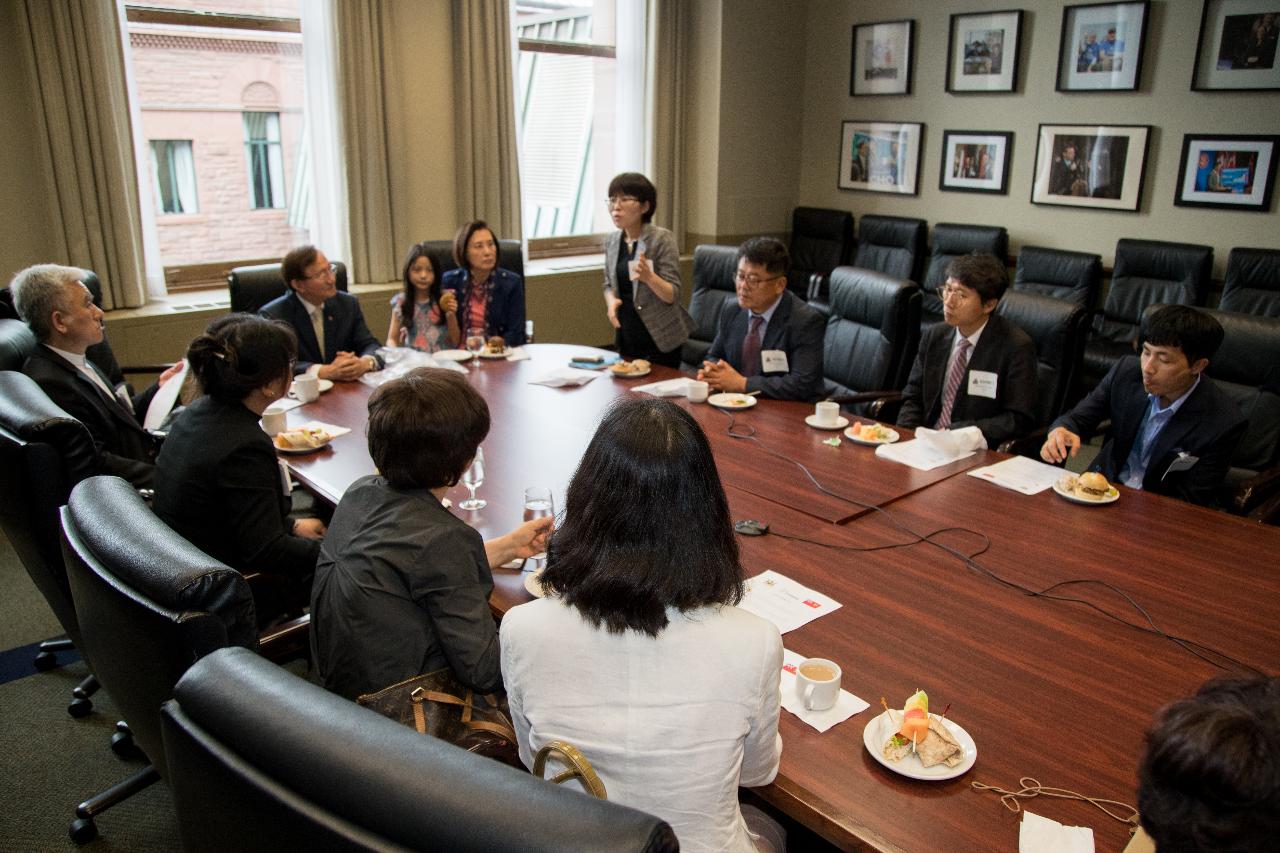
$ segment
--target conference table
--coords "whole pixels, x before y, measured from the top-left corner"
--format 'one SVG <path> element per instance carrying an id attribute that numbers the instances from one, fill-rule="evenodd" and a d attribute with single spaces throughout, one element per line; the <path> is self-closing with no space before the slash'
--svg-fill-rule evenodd
<path id="1" fill-rule="evenodd" d="M 733 413 L 679 399 L 709 437 L 734 517 L 768 522 L 769 535 L 738 538 L 747 577 L 771 569 L 840 601 L 840 608 L 783 635 L 785 648 L 805 656 L 825 656 L 842 665 L 844 688 L 872 705 L 822 734 L 784 710 L 779 721 L 784 745 L 778 777 L 756 794 L 843 850 L 1017 850 L 1020 817 L 993 793 L 971 790 L 974 781 L 1016 791 L 1022 777 L 1091 796 L 1133 803 L 1144 732 L 1157 710 L 1217 674 L 1280 670 L 1280 530 L 1155 495 L 1125 490 L 1113 505 L 1073 505 L 1049 491 L 1027 496 L 965 474 L 1006 457 L 989 450 L 927 472 L 879 458 L 870 446 L 823 443 L 835 434 L 804 425 L 812 405 L 769 400 Z M 494 426 L 484 443 L 487 477 L 478 492 L 489 504 L 477 512 L 454 511 L 489 538 L 520 523 L 524 487 L 549 486 L 558 504 L 603 411 L 637 386 L 681 374 L 658 366 L 644 379 L 618 379 L 605 374 L 581 387 L 553 388 L 530 383 L 591 348 L 543 344 L 527 346 L 528 361 L 479 361 L 468 367 L 470 380 L 489 404 Z M 880 713 L 881 696 L 897 708 L 919 687 L 975 739 L 977 764 L 961 777 L 941 782 L 909 779 L 878 764 L 863 745 L 863 728 Z M 297 478 L 324 500 L 335 504 L 351 481 L 374 471 L 363 437 L 369 388 L 352 382 L 289 414 L 291 426 L 314 420 L 352 428 L 323 451 L 287 460 Z M 1098 851 L 1120 851 L 1130 837 L 1128 827 L 1083 802 L 1037 797 L 1022 807 L 1065 824 L 1092 826 Z M 496 615 L 529 600 L 520 570 L 497 569 L 491 603 Z M 1203 645 L 1204 660 L 1148 628 L 1147 617 L 1167 635 Z M 448 493 L 455 506 L 467 493 L 460 485 Z M 1030 593 L 1053 589 L 1064 601 Z M 679 524 L 679 519 L 654 518 L 654 525 Z M 800 464 L 830 493 L 819 491 Z"/>

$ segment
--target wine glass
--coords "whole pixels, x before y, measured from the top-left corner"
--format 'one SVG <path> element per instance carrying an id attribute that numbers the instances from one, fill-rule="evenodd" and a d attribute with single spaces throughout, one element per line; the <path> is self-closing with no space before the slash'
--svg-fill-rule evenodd
<path id="1" fill-rule="evenodd" d="M 554 516 L 554 502 L 551 490 L 545 487 L 530 487 L 525 489 L 523 505 L 524 509 L 523 517 L 526 522 L 536 519 Z M 545 564 L 546 553 L 542 552 L 531 556 L 526 563 L 526 568 L 531 568 L 535 571 L 541 570 Z M 531 560 L 532 566 L 528 566 Z"/>
<path id="2" fill-rule="evenodd" d="M 477 447 L 475 456 L 463 475 L 462 481 L 470 493 L 470 497 L 460 502 L 459 507 L 464 510 L 473 511 L 481 509 L 487 505 L 487 500 L 476 498 L 476 490 L 484 483 L 484 455 L 481 447 Z"/>
<path id="3" fill-rule="evenodd" d="M 484 327 L 472 327 L 468 328 L 465 342 L 467 350 L 472 354 L 472 360 L 475 361 L 484 348 L 486 340 Z"/>

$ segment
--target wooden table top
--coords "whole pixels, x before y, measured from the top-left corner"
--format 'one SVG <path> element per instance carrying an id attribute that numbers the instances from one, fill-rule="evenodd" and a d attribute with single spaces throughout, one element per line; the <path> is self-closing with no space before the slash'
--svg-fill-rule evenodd
<path id="1" fill-rule="evenodd" d="M 787 535 L 863 548 L 913 540 L 884 515 L 817 491 L 795 466 L 727 433 L 730 415 L 709 406 L 678 401 L 700 422 L 712 443 L 734 517 L 769 522 L 772 535 L 738 539 L 748 576 L 771 568 L 833 597 L 842 608 L 783 636 L 788 650 L 832 658 L 844 668 L 844 687 L 873 706 L 821 735 L 785 711 L 779 723 L 785 745 L 778 780 L 757 793 L 846 850 L 1016 850 L 1019 818 L 993 794 L 970 791 L 971 780 L 1015 789 L 1024 775 L 1044 784 L 1133 803 L 1143 732 L 1157 709 L 1221 671 L 1168 641 L 1123 625 L 1083 606 L 1031 597 L 991 580 L 931 543 L 856 554 L 792 540 Z M 804 463 L 825 486 L 858 502 L 886 504 L 891 518 L 920 534 L 960 525 L 990 537 L 977 564 L 1035 590 L 1078 577 L 1109 581 L 1132 595 L 1165 631 L 1208 644 L 1267 672 L 1280 672 L 1280 573 L 1262 570 L 1280 563 L 1280 531 L 1161 497 L 1127 491 L 1109 506 L 1077 506 L 1047 492 L 1028 497 L 959 473 L 999 457 L 986 452 L 929 473 L 875 458 L 872 447 L 822 445 L 829 435 L 803 425 L 809 405 L 767 400 L 732 417 L 738 427 L 751 426 L 763 447 Z M 549 484 L 558 503 L 603 410 L 630 387 L 679 374 L 660 368 L 638 381 L 601 377 L 579 388 L 552 389 L 527 382 L 588 348 L 531 344 L 531 361 L 483 363 L 470 377 L 490 405 L 494 427 L 484 443 L 488 472 L 479 493 L 490 505 L 474 513 L 459 513 L 488 538 L 520 522 L 523 487 Z M 928 690 L 935 711 L 951 702 L 950 716 L 974 737 L 979 753 L 976 767 L 957 780 L 925 783 L 898 776 L 875 762 L 862 745 L 863 727 L 878 714 L 881 695 L 897 708 L 916 687 Z M 366 387 L 348 384 L 289 414 L 291 425 L 316 419 L 354 428 L 325 451 L 288 460 L 299 478 L 333 503 L 353 480 L 372 471 L 364 437 Z M 1100 851 L 1121 849 L 1127 829 L 1087 804 L 1038 798 L 1024 805 L 1065 824 L 1092 826 Z M 492 603 L 498 613 L 529 599 L 519 572 L 498 569 Z M 1097 587 L 1069 586 L 1065 591 L 1133 621 L 1142 619 L 1117 596 Z M 934 540 L 969 555 L 986 543 L 972 533 L 949 531 Z M 455 503 L 467 495 L 459 486 L 448 494 Z"/>

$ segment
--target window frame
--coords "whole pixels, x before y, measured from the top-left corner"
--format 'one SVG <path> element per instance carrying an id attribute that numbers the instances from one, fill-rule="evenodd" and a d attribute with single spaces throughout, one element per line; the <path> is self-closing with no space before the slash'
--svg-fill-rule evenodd
<path id="1" fill-rule="evenodd" d="M 148 139 L 157 174 L 154 176 L 156 200 L 158 204 L 157 216 L 197 215 L 200 211 L 199 196 L 194 164 L 194 149 L 193 140 L 187 139 Z M 194 206 L 192 210 L 167 210 L 163 196 L 162 180 L 159 171 L 163 168 L 168 172 L 168 183 L 174 191 L 174 201 L 181 207 L 182 199 L 177 190 L 178 183 L 177 166 L 174 154 L 174 145 L 185 144 L 191 158 L 191 181 L 196 196 L 192 199 Z M 162 160 L 156 147 L 163 144 L 166 157 Z"/>

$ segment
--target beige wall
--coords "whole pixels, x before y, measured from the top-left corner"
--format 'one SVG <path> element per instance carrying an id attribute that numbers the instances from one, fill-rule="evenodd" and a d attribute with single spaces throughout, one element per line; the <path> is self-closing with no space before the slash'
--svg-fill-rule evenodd
<path id="1" fill-rule="evenodd" d="M 1220 277 L 1231 246 L 1280 247 L 1280 215 L 1174 207 L 1173 201 L 1183 133 L 1280 133 L 1280 97 L 1275 93 L 1193 92 L 1189 90 L 1201 8 L 1201 0 L 1169 0 L 1152 4 L 1139 92 L 1065 95 L 1054 91 L 1062 6 L 1058 0 L 969 3 L 963 11 L 1026 8 L 1018 94 L 951 95 L 944 92 L 949 18 L 930 0 L 863 0 L 857 3 L 811 0 L 807 25 L 802 157 L 798 203 L 852 210 L 857 217 L 872 212 L 942 221 L 1003 225 L 1009 229 L 1011 252 L 1024 243 L 1096 252 L 1110 265 L 1118 237 L 1133 237 L 1209 244 L 1215 248 L 1215 274 Z M 1150 124 L 1153 128 L 1139 212 L 1131 213 L 1033 205 L 1029 202 L 1039 123 Z M 919 196 L 908 198 L 836 189 L 841 120 L 917 121 L 925 123 Z M 917 21 L 913 95 L 906 97 L 849 97 L 850 30 L 854 23 L 905 18 Z M 943 129 L 988 129 L 1015 132 L 1008 196 L 938 191 Z"/>

